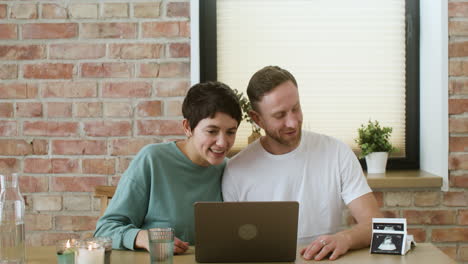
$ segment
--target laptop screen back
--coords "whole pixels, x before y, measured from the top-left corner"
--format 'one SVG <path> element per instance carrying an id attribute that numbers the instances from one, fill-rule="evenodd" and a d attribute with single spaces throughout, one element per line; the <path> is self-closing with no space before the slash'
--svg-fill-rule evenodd
<path id="1" fill-rule="evenodd" d="M 196 240 L 195 249 L 197 262 L 259 262 L 294 261 L 296 257 L 298 216 L 299 204 L 293 201 L 289 202 L 201 202 L 195 203 L 195 232 Z"/>

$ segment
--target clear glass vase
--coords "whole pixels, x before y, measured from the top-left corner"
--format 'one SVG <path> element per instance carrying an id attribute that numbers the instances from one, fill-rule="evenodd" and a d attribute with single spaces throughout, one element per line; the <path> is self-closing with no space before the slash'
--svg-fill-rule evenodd
<path id="1" fill-rule="evenodd" d="M 24 226 L 25 210 L 25 203 L 19 189 L 19 181 L 18 174 L 14 173 L 12 174 L 8 174 L 0 175 L 0 184 L 1 188 L 0 197 L 0 264 L 6 263 L 10 264 L 25 263 L 25 230 Z"/>

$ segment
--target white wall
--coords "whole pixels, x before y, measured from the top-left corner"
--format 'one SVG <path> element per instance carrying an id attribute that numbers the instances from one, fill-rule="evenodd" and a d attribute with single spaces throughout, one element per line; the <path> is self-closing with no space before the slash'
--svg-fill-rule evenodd
<path id="1" fill-rule="evenodd" d="M 420 158 L 421 170 L 423 170 L 443 177 L 443 185 L 442 190 L 448 191 L 448 141 L 449 137 L 448 130 L 448 5 L 447 0 L 420 0 L 421 21 L 420 26 L 421 33 L 420 38 L 420 111 L 421 116 L 420 123 Z"/>

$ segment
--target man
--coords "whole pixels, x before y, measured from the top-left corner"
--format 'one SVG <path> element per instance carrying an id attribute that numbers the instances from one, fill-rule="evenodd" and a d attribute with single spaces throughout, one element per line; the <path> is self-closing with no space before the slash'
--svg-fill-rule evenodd
<path id="1" fill-rule="evenodd" d="M 368 185 L 356 156 L 347 145 L 331 137 L 301 130 L 303 119 L 296 80 L 289 72 L 276 66 L 267 66 L 254 74 L 248 84 L 247 93 L 252 105 L 251 117 L 267 134 L 251 144 L 228 162 L 224 172 L 222 187 L 224 201 L 275 201 L 288 200 L 299 201 L 300 205 L 298 239 L 299 244 L 308 244 L 300 252 L 305 259 L 320 260 L 331 254 L 329 260 L 334 260 L 349 250 L 369 246 L 372 229 L 371 225 L 372 217 L 382 217 L 372 192 Z M 342 219 L 342 210 L 343 200 L 358 223 L 349 230 L 339 231 Z"/>

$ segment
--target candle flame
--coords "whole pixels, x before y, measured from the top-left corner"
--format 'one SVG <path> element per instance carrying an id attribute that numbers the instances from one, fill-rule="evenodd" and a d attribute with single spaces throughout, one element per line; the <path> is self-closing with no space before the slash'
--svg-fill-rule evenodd
<path id="1" fill-rule="evenodd" d="M 67 240 L 66 244 L 66 248 L 70 248 L 70 240 Z"/>
<path id="2" fill-rule="evenodd" d="M 89 245 L 88 248 L 88 250 L 92 250 L 92 245 Z"/>

